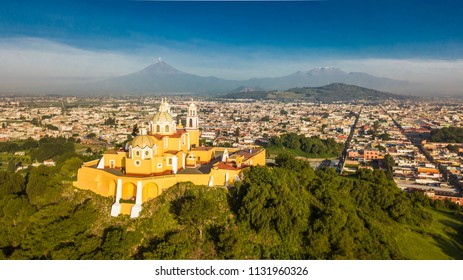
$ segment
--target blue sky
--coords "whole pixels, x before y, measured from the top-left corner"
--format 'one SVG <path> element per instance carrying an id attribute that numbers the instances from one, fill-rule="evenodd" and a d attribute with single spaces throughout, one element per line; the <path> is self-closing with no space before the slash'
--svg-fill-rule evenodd
<path id="1" fill-rule="evenodd" d="M 412 80 L 429 80 L 429 76 L 446 77 L 455 71 L 460 75 L 463 56 L 463 1 L 396 0 L 376 1 L 333 0 L 329 1 L 209 1 L 199 2 L 102 0 L 86 1 L 19 1 L 3 1 L 0 14 L 0 57 L 6 62 L 0 68 L 0 75 L 28 75 L 39 80 L 46 75 L 63 78 L 100 78 L 129 73 L 150 63 L 160 56 L 169 63 L 183 70 L 200 74 L 242 79 L 259 76 L 279 76 L 319 66 L 336 66 L 348 71 L 363 71 L 382 76 Z M 394 65 L 400 65 L 399 69 L 394 69 Z"/>
<path id="2" fill-rule="evenodd" d="M 167 1 L 129 1 L 123 0 L 101 1 L 28 1 L 21 0 L 4 2 L 0 11 L 0 36 L 18 36 L 37 37 L 61 42 L 85 49 L 102 49 L 129 50 L 155 41 L 167 46 L 172 42 L 181 42 L 193 44 L 199 41 L 242 47 L 273 47 L 289 51 L 301 48 L 334 49 L 343 54 L 357 54 L 366 51 L 368 55 L 375 55 L 374 49 L 381 50 L 376 55 L 410 56 L 414 54 L 415 46 L 422 45 L 416 55 L 441 58 L 453 58 L 463 55 L 463 50 L 457 48 L 439 50 L 435 47 L 442 44 L 461 44 L 463 40 L 463 1 L 403 1 L 392 0 L 382 1 L 352 1 L 342 0 L 320 1 L 286 1 L 270 2 L 230 1 L 206 2 L 186 1 L 181 2 Z"/>

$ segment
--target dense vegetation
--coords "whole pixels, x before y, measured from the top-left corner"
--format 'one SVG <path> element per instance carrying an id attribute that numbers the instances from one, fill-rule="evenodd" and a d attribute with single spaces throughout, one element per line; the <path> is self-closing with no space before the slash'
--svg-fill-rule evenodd
<path id="1" fill-rule="evenodd" d="M 75 157 L 67 158 L 62 165 L 55 167 L 40 166 L 29 171 L 25 177 L 15 173 L 0 172 L 0 258 L 5 259 L 286 259 L 393 259 L 414 258 L 413 252 L 404 252 L 400 245 L 404 239 L 397 240 L 396 236 L 421 238 L 430 244 L 432 240 L 439 240 L 439 244 L 443 244 L 445 234 L 427 230 L 435 223 L 431 206 L 443 208 L 455 226 L 462 216 L 447 209 L 456 205 L 433 202 L 420 194 L 410 195 L 399 190 L 382 170 L 362 170 L 354 177 L 344 177 L 337 175 L 333 169 L 313 170 L 307 162 L 297 160 L 285 153 L 276 158 L 277 167 L 252 167 L 242 182 L 237 183 L 235 189 L 213 188 L 185 183 L 172 187 L 158 198 L 144 204 L 140 219 L 131 219 L 126 216 L 111 218 L 109 213 L 112 200 L 98 196 L 91 192 L 76 189 L 70 186 L 82 161 Z M 462 251 L 461 234 L 457 235 L 447 230 L 452 238 L 450 245 L 458 252 Z M 448 253 L 451 258 L 463 257 L 457 253 Z M 454 231 L 462 229 L 463 223 L 453 227 Z"/>
<path id="2" fill-rule="evenodd" d="M 459 143 L 463 143 L 463 128 L 457 127 L 450 127 L 446 128 L 434 129 L 431 130 L 431 134 L 430 141 L 435 142 Z"/>
<path id="3" fill-rule="evenodd" d="M 325 140 L 321 139 L 317 136 L 307 137 L 293 133 L 290 133 L 279 136 L 272 136 L 267 147 L 266 147 L 270 155 L 272 153 L 278 154 L 285 151 L 295 155 L 310 157 L 337 157 L 341 156 L 344 146 L 343 144 L 337 142 L 332 138 Z"/>
<path id="4" fill-rule="evenodd" d="M 38 141 L 35 140 L 31 138 L 29 138 L 24 141 L 19 142 L 0 142 L 0 152 L 8 152 L 10 153 L 20 151 L 28 150 L 39 147 L 38 146 Z"/>
<path id="5" fill-rule="evenodd" d="M 75 151 L 75 145 L 73 139 L 67 139 L 63 137 L 55 138 L 47 137 L 43 137 L 38 142 L 38 147 L 34 149 L 31 149 L 30 154 L 32 160 L 36 160 L 41 162 L 45 160 L 54 158 L 56 160 L 61 163 L 61 162 L 65 161 L 63 160 L 72 156 L 76 156 Z"/>
<path id="6" fill-rule="evenodd" d="M 26 151 L 29 153 L 32 160 L 36 160 L 40 162 L 50 159 L 54 159 L 62 162 L 63 160 L 72 156 L 76 156 L 75 151 L 75 142 L 73 137 L 67 139 L 62 137 L 55 138 L 46 136 L 37 141 L 31 138 L 25 140 L 20 142 L 0 142 L 0 152 L 8 152 L 10 153 L 20 151 Z"/>

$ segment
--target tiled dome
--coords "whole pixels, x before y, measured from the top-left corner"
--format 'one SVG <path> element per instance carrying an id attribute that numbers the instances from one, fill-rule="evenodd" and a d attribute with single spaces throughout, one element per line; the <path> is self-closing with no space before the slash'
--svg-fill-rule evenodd
<path id="1" fill-rule="evenodd" d="M 153 147 L 154 146 L 156 142 L 155 143 L 154 137 L 146 135 L 142 135 L 140 136 L 136 136 L 133 140 L 131 144 L 132 147 L 136 147 L 137 146 L 141 148 L 143 148 L 147 146 L 149 147 Z"/>
<path id="2" fill-rule="evenodd" d="M 172 116 L 167 112 L 163 111 L 156 113 L 153 117 L 152 121 L 154 124 L 158 124 L 171 123 L 174 121 Z"/>

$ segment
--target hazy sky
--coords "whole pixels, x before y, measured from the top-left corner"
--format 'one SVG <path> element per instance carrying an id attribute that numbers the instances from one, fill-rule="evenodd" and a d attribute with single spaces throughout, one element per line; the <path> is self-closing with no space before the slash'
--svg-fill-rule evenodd
<path id="1" fill-rule="evenodd" d="M 346 71 L 359 71 L 381 76 L 422 83 L 434 87 L 444 87 L 448 89 L 463 89 L 463 1 L 394 0 L 376 1 L 333 0 L 329 1 L 215 1 L 196 2 L 107 0 L 79 1 L 18 1 L 3 1 L 0 13 L 0 90 L 29 90 L 39 87 L 100 79 L 134 72 L 150 64 L 158 57 L 181 70 L 205 76 L 215 76 L 232 79 L 245 79 L 253 77 L 278 76 L 322 66 L 334 66 Z"/>

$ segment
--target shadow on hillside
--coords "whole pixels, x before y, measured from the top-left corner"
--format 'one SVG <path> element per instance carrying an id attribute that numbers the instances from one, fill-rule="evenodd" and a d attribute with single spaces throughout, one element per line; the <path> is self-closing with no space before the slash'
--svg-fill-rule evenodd
<path id="1" fill-rule="evenodd" d="M 134 259 L 139 259 L 137 260 L 146 259 L 145 254 L 145 253 L 149 253 L 155 251 L 158 247 L 158 246 L 164 242 L 165 242 L 171 237 L 177 233 L 177 231 L 169 231 L 162 237 L 156 237 L 149 239 L 148 243 L 144 246 L 140 246 L 137 251 L 134 255 Z"/>
<path id="2" fill-rule="evenodd" d="M 445 236 L 437 235 L 433 235 L 433 239 L 437 242 L 438 246 L 442 249 L 443 252 L 452 258 L 458 260 L 463 260 L 463 224 L 459 224 L 455 222 L 447 220 L 439 220 L 439 224 L 440 223 L 446 227 L 443 230 Z M 457 215 L 442 211 L 437 210 L 440 214 L 444 215 L 450 219 L 458 219 L 463 222 L 463 218 L 459 213 L 457 217 Z"/>

